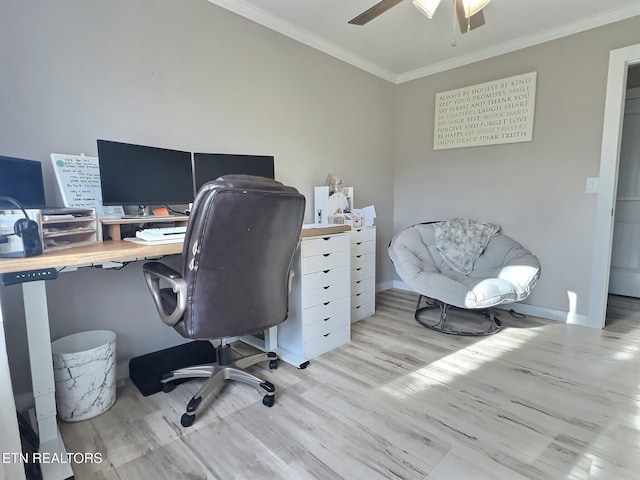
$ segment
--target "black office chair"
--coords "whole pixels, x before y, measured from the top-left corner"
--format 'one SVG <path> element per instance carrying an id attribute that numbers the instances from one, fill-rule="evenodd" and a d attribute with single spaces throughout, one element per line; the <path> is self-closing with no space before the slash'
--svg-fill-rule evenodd
<path id="1" fill-rule="evenodd" d="M 256 354 L 235 360 L 231 359 L 230 347 L 224 339 L 261 332 L 284 321 L 288 313 L 288 298 L 292 258 L 298 245 L 305 207 L 305 197 L 294 188 L 267 178 L 233 174 L 205 184 L 197 194 L 185 234 L 181 273 L 157 261 L 144 264 L 144 276 L 162 320 L 186 338 L 217 340 L 217 363 L 176 370 L 163 376 L 162 381 L 165 391 L 171 390 L 173 380 L 198 377 L 209 379 L 190 400 L 181 419 L 182 425 L 186 427 L 192 424 L 205 396 L 226 380 L 237 380 L 264 390 L 263 404 L 270 407 L 274 402 L 275 386 L 243 370 L 250 366 L 269 359 L 269 368 L 277 368 L 277 356 L 274 352 Z M 170 288 L 161 288 L 160 280 L 169 284 Z"/>

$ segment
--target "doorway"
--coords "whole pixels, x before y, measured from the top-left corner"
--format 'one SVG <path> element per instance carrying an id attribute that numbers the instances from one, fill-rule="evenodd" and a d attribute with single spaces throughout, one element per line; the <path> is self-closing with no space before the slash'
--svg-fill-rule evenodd
<path id="1" fill-rule="evenodd" d="M 588 325 L 597 328 L 604 328 L 605 322 L 610 273 L 614 224 L 614 209 L 617 183 L 623 116 L 629 67 L 640 64 L 640 44 L 611 51 L 609 62 L 604 118 L 598 195 L 597 200 L 594 239 L 594 248 L 589 305 Z"/>
<path id="2" fill-rule="evenodd" d="M 615 208 L 610 277 L 609 284 L 609 294 L 640 298 L 640 134 L 640 80 L 640 66 L 632 66 L 628 71 L 626 97 L 622 130 Z"/>

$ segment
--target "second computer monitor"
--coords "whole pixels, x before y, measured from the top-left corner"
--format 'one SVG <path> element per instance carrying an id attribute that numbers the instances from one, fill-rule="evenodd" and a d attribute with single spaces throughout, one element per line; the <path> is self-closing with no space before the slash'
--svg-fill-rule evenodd
<path id="1" fill-rule="evenodd" d="M 194 200 L 191 152 L 182 151 L 103 140 L 97 141 L 103 204 L 108 206 L 119 205 L 136 205 L 141 206 L 187 204 Z"/>
<path id="2" fill-rule="evenodd" d="M 217 179 L 222 176 L 232 174 L 244 174 L 265 177 L 275 179 L 274 162 L 274 156 L 254 155 L 220 154 L 202 153 L 194 153 L 194 167 L 195 183 L 196 193 L 206 183 Z"/>

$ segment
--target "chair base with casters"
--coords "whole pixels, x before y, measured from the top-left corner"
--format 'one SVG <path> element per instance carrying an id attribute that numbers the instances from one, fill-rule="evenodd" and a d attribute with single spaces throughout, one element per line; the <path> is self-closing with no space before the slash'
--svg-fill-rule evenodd
<path id="1" fill-rule="evenodd" d="M 414 316 L 417 323 L 426 328 L 439 332 L 447 334 L 463 336 L 485 336 L 494 334 L 501 330 L 501 321 L 498 319 L 494 309 L 490 308 L 474 311 L 474 313 L 485 317 L 486 328 L 475 330 L 463 330 L 452 327 L 447 321 L 447 315 L 448 311 L 451 307 L 458 308 L 435 299 L 432 299 L 423 295 L 419 295 Z M 421 314 L 427 311 L 434 310 L 439 308 L 440 312 L 439 320 L 431 323 L 425 320 Z M 421 306 L 424 300 L 425 305 Z"/>
<path id="2" fill-rule="evenodd" d="M 261 362 L 269 361 L 269 369 L 276 369 L 278 358 L 276 353 L 272 352 L 259 353 L 250 355 L 233 360 L 231 358 L 230 345 L 216 347 L 218 362 L 188 367 L 169 372 L 162 377 L 163 391 L 168 393 L 177 385 L 170 383 L 176 380 L 195 378 L 209 378 L 187 403 L 186 411 L 181 418 L 182 427 L 190 427 L 195 420 L 197 413 L 203 404 L 204 398 L 222 385 L 225 380 L 238 381 L 255 387 L 265 393 L 262 402 L 267 407 L 273 406 L 275 401 L 275 386 L 271 383 L 256 376 L 245 370 L 250 367 Z"/>

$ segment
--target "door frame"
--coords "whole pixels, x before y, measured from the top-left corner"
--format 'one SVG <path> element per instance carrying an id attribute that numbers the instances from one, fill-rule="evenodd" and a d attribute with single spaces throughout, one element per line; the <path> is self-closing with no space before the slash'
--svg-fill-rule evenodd
<path id="1" fill-rule="evenodd" d="M 606 315 L 613 235 L 615 198 L 616 194 L 619 160 L 626 93 L 627 75 L 629 66 L 640 63 L 640 44 L 630 46 L 610 51 L 606 94 L 599 180 L 599 189 L 597 198 L 590 294 L 588 324 L 593 327 L 604 328 Z"/>

